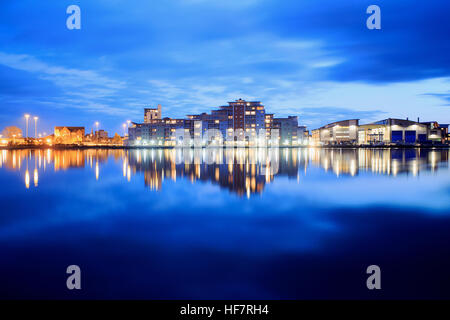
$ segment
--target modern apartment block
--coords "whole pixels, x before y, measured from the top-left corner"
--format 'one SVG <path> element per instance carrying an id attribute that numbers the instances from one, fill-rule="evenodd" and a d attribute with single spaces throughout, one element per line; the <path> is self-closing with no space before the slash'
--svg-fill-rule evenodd
<path id="1" fill-rule="evenodd" d="M 304 145 L 308 144 L 309 140 L 309 131 L 306 126 L 298 126 L 297 131 L 297 144 L 300 145 Z"/>
<path id="2" fill-rule="evenodd" d="M 247 146 L 258 144 L 264 139 L 269 142 L 273 131 L 277 129 L 278 143 L 282 145 L 296 145 L 298 141 L 298 119 L 295 115 L 284 118 L 274 118 L 274 114 L 266 114 L 264 106 L 258 101 L 247 101 L 239 99 L 208 113 L 186 115 L 186 119 L 159 118 L 161 114 L 161 105 L 156 109 L 145 108 L 144 123 L 133 123 L 129 129 L 129 143 L 156 145 L 176 145 L 177 141 L 173 134 L 178 129 L 183 129 L 184 134 L 189 136 L 192 140 L 199 141 L 205 145 L 220 139 L 225 144 L 234 144 L 238 141 L 242 142 Z M 214 136 L 207 138 L 206 133 Z"/>
<path id="3" fill-rule="evenodd" d="M 144 108 L 144 123 L 150 123 L 151 120 L 155 120 L 160 119 L 162 118 L 162 114 L 161 111 L 162 107 L 159 103 L 157 107 L 158 108 Z"/>
<path id="4" fill-rule="evenodd" d="M 146 123 L 134 123 L 134 121 L 128 131 L 130 141 L 140 142 L 151 145 L 175 145 L 175 135 L 176 129 L 181 129 L 185 127 L 185 123 L 183 119 L 177 119 L 166 118 L 162 119 L 153 119 Z"/>
<path id="5" fill-rule="evenodd" d="M 290 116 L 286 118 L 273 118 L 273 124 L 271 129 L 277 129 L 279 136 L 279 140 L 280 145 L 290 145 L 297 144 L 298 140 L 297 136 L 298 136 L 298 116 Z"/>

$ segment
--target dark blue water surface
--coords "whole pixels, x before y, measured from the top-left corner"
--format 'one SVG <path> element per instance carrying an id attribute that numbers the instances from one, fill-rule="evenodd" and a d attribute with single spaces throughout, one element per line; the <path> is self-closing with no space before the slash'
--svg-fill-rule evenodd
<path id="1" fill-rule="evenodd" d="M 273 151 L 269 161 L 265 150 L 246 149 L 206 151 L 154 149 L 150 150 L 32 150 L 0 151 L 1 214 L 0 221 L 0 298 L 122 298 L 157 299 L 269 299 L 357 298 L 450 298 L 450 175 L 448 150 L 341 149 L 282 149 Z M 66 267 L 73 264 L 79 265 L 82 272 L 82 289 L 70 291 L 66 287 Z M 382 290 L 371 291 L 366 288 L 366 267 L 373 264 L 380 265 Z"/>

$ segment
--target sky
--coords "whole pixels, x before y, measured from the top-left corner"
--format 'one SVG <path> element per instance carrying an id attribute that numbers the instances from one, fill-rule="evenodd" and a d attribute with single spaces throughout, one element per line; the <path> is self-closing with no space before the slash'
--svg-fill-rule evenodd
<path id="1" fill-rule="evenodd" d="M 330 122 L 358 117 L 364 123 L 391 117 L 450 123 L 450 2 L 446 0 L 369 0 L 150 0 L 20 0 L 0 0 L 0 130 L 9 125 L 25 128 L 25 112 L 38 117 L 38 133 L 53 133 L 53 126 L 85 126 L 89 132 L 96 121 L 111 135 L 115 132 L 123 133 L 122 124 L 127 120 L 143 123 L 143 107 L 162 104 L 164 117 L 184 118 L 188 114 L 206 112 L 240 98 L 261 101 L 267 111 L 278 116 L 298 115 L 300 124 L 314 129 Z M 373 3 L 381 7 L 381 30 L 368 30 L 366 8 Z M 81 30 L 70 30 L 66 27 L 67 7 L 74 4 L 81 8 Z"/>

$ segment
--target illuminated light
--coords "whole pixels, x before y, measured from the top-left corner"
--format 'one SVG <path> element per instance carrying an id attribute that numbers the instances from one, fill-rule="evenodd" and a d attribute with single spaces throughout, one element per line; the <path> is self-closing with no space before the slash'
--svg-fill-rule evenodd
<path id="1" fill-rule="evenodd" d="M 99 166 L 97 161 L 96 163 L 95 170 L 96 180 L 100 179 L 99 178 Z"/>

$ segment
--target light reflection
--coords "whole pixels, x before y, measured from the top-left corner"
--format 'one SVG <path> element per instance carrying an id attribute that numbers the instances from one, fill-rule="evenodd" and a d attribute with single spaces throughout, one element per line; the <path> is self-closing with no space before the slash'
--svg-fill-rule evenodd
<path id="1" fill-rule="evenodd" d="M 34 186 L 37 187 L 38 185 L 38 171 L 35 167 L 33 176 Z"/>
<path id="2" fill-rule="evenodd" d="M 429 171 L 434 172 L 450 165 L 448 150 L 419 149 L 367 149 L 285 148 L 272 150 L 251 148 L 218 148 L 211 150 L 199 149 L 117 150 L 98 150 L 94 149 L 80 150 L 2 150 L 0 158 L 0 169 L 21 171 L 20 162 L 26 160 L 25 177 L 25 187 L 30 189 L 30 175 L 27 162 L 34 160 L 33 185 L 38 188 L 40 174 L 46 171 L 47 166 L 53 167 L 55 172 L 75 168 L 83 168 L 86 164 L 94 167 L 96 180 L 100 180 L 100 165 L 113 159 L 120 161 L 119 171 L 130 183 L 132 175 L 142 174 L 145 185 L 152 190 L 160 190 L 163 186 L 163 182 L 167 179 L 175 181 L 180 178 L 193 182 L 200 181 L 208 181 L 241 196 L 249 197 L 254 194 L 262 193 L 266 185 L 272 183 L 276 177 L 286 177 L 300 183 L 309 171 L 318 169 L 338 177 L 354 177 L 364 172 L 376 175 L 384 175 L 396 177 L 402 174 L 410 174 L 414 177 L 419 176 L 421 171 Z"/>
<path id="3" fill-rule="evenodd" d="M 30 177 L 28 169 L 26 169 L 25 176 L 25 183 L 26 189 L 29 189 L 30 185 Z"/>

